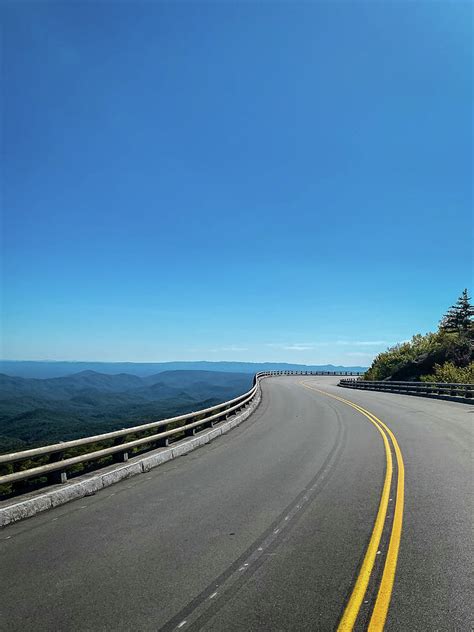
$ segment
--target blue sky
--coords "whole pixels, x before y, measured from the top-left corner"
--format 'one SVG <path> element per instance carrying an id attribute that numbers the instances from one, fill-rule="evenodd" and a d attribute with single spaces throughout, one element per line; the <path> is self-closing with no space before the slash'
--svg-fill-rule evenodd
<path id="1" fill-rule="evenodd" d="M 387 345 L 434 328 L 442 314 L 471 282 L 472 71 L 470 3 L 446 2 L 207 3 L 19 3 L 3 5 L 3 102 L 2 115 L 3 211 L 3 358 L 50 359 L 155 361 L 197 359 L 366 364 Z"/>

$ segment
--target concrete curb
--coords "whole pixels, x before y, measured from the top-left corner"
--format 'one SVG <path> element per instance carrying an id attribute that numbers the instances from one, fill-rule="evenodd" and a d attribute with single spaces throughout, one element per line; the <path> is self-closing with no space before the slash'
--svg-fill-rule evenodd
<path id="1" fill-rule="evenodd" d="M 57 485 L 45 492 L 34 493 L 28 497 L 0 508 L 0 528 L 30 517 L 47 510 L 64 504 L 70 501 L 94 494 L 101 489 L 107 487 L 127 478 L 147 472 L 155 467 L 186 454 L 195 449 L 210 442 L 219 436 L 226 433 L 246 420 L 257 408 L 261 400 L 261 389 L 258 389 L 257 394 L 249 405 L 231 419 L 221 422 L 210 430 L 204 431 L 189 439 L 184 439 L 167 448 L 160 448 L 143 456 L 133 458 L 123 465 L 113 465 L 92 474 L 82 476 L 67 484 Z"/>

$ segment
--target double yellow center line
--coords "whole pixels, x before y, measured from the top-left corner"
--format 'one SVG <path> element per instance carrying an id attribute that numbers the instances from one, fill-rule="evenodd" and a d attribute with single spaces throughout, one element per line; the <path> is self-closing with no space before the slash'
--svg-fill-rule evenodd
<path id="1" fill-rule="evenodd" d="M 404 502 L 404 465 L 402 455 L 397 441 L 391 430 L 377 417 L 369 411 L 353 402 L 313 387 L 306 383 L 300 382 L 304 387 L 337 400 L 355 409 L 367 418 L 379 431 L 383 440 L 386 458 L 386 469 L 384 482 L 378 510 L 372 533 L 361 568 L 338 628 L 338 632 L 348 632 L 352 631 L 357 619 L 368 585 L 372 573 L 382 534 L 386 520 L 393 473 L 392 444 L 397 463 L 396 501 L 390 538 L 383 572 L 371 618 L 368 628 L 368 632 L 381 632 L 384 628 L 390 602 L 396 571 L 402 529 Z"/>

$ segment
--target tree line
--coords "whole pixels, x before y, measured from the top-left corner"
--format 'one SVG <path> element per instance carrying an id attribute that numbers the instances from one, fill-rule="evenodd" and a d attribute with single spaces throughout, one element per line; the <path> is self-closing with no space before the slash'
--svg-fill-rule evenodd
<path id="1" fill-rule="evenodd" d="M 416 380 L 453 383 L 474 383 L 474 309 L 467 289 L 464 289 L 454 305 L 452 305 L 442 317 L 437 331 L 423 335 L 415 334 L 410 341 L 398 344 L 379 354 L 374 360 L 371 366 L 364 376 L 365 380 Z"/>

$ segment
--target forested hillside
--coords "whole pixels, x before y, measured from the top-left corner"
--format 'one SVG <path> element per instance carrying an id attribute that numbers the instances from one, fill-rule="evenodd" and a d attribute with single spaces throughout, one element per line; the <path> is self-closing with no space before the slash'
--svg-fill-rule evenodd
<path id="1" fill-rule="evenodd" d="M 0 453 L 53 442 L 64 441 L 164 418 L 208 407 L 241 394 L 251 387 L 253 376 L 249 374 L 211 371 L 168 371 L 142 378 L 129 374 L 108 375 L 90 371 L 84 371 L 70 376 L 46 379 L 28 379 L 0 374 Z"/>
<path id="2" fill-rule="evenodd" d="M 474 383 L 474 326 L 473 322 L 474 310 L 466 288 L 456 302 L 441 319 L 438 330 L 424 335 L 416 334 L 411 340 L 394 346 L 377 356 L 364 376 L 365 380 L 378 380 L 411 381 L 416 380 L 455 383 Z"/>

